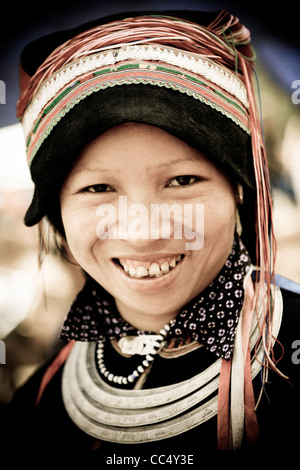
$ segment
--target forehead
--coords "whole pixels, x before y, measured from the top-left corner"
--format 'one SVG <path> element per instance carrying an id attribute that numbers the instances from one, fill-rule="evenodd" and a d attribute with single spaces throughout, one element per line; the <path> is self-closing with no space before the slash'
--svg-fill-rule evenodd
<path id="1" fill-rule="evenodd" d="M 110 168 L 117 167 L 120 165 L 130 166 L 132 162 L 147 168 L 160 168 L 175 165 L 183 165 L 189 162 L 208 163 L 212 165 L 203 153 L 189 145 L 180 139 L 155 126 L 139 123 L 126 123 L 113 127 L 106 131 L 87 145 L 81 152 L 76 162 L 74 169 L 81 170 L 92 165 L 96 165 L 99 170 L 105 171 Z"/>

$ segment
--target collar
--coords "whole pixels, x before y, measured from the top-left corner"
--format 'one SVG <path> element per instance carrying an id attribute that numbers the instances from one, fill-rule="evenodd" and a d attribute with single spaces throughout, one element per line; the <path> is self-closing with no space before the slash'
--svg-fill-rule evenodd
<path id="1" fill-rule="evenodd" d="M 236 236 L 229 256 L 220 272 L 209 286 L 183 308 L 177 316 L 170 324 L 170 331 L 166 339 L 193 339 L 204 345 L 210 351 L 219 357 L 229 360 L 232 355 L 236 330 L 243 303 L 244 295 L 243 283 L 244 278 L 250 267 L 250 257 L 240 238 Z M 114 298 L 95 281 L 90 278 L 76 298 L 63 325 L 61 333 L 61 339 L 84 341 L 98 341 L 106 338 L 119 340 L 121 337 L 131 335 L 153 334 L 153 332 L 142 331 L 138 330 L 122 319 L 115 305 Z"/>

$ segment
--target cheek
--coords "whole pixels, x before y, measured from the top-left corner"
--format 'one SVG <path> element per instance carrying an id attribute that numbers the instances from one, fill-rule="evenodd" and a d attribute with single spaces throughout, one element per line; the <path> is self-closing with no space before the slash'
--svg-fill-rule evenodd
<path id="1" fill-rule="evenodd" d="M 219 243 L 225 242 L 228 237 L 232 240 L 232 235 L 235 227 L 236 213 L 236 206 L 234 197 L 230 191 L 224 193 L 216 194 L 214 198 L 204 206 L 204 236 L 215 237 Z"/>
<path id="2" fill-rule="evenodd" d="M 195 267 L 194 272 L 197 279 L 197 293 L 201 292 L 216 276 L 224 264 L 230 252 L 233 241 L 235 225 L 235 199 L 232 197 L 231 192 L 218 195 L 217 191 L 215 191 L 214 197 L 207 199 L 204 205 L 204 241 L 203 248 L 197 252 L 194 252 Z"/>
<path id="3" fill-rule="evenodd" d="M 73 210 L 67 207 L 62 209 L 62 219 L 68 245 L 74 257 L 79 264 L 91 253 L 92 248 L 97 240 L 95 215 L 93 212 L 93 218 L 89 210 Z"/>

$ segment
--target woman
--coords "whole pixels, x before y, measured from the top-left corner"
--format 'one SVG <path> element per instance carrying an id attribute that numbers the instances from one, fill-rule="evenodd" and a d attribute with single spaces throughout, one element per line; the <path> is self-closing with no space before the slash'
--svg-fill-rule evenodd
<path id="1" fill-rule="evenodd" d="M 265 446 L 277 440 L 283 448 L 294 446 L 298 438 L 290 421 L 299 419 L 299 372 L 291 357 L 291 349 L 299 323 L 299 294 L 274 283 L 275 242 L 272 226 L 272 210 L 267 164 L 252 82 L 253 55 L 249 32 L 236 18 L 224 11 L 215 14 L 177 11 L 127 14 L 106 18 L 73 30 L 50 35 L 29 45 L 22 54 L 21 94 L 17 109 L 25 132 L 28 159 L 35 188 L 33 200 L 24 221 L 30 227 L 46 216 L 86 275 L 86 284 L 75 300 L 62 328 L 61 339 L 66 342 L 58 355 L 33 376 L 17 394 L 12 405 L 13 416 L 26 428 L 24 443 L 27 448 L 97 450 L 106 463 L 124 463 L 126 455 L 152 462 L 153 456 L 175 455 L 196 460 L 203 449 L 235 449 Z"/>

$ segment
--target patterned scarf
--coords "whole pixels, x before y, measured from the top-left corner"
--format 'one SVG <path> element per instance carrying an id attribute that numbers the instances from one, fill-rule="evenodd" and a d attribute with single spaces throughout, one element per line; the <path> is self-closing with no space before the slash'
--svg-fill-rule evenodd
<path id="1" fill-rule="evenodd" d="M 207 288 L 185 306 L 171 323 L 171 329 L 167 337 L 174 339 L 193 339 L 204 345 L 210 351 L 218 356 L 230 360 L 233 350 L 236 329 L 243 303 L 244 295 L 243 283 L 245 275 L 250 268 L 250 259 L 248 253 L 241 240 L 236 235 L 228 258 L 220 272 Z M 97 283 L 93 279 L 89 279 L 75 300 L 63 325 L 60 339 L 65 339 L 81 341 L 93 341 L 102 340 L 106 337 L 118 340 L 122 337 L 130 335 L 153 334 L 153 332 L 147 332 L 138 330 L 122 319 L 116 307 L 114 298 Z"/>

